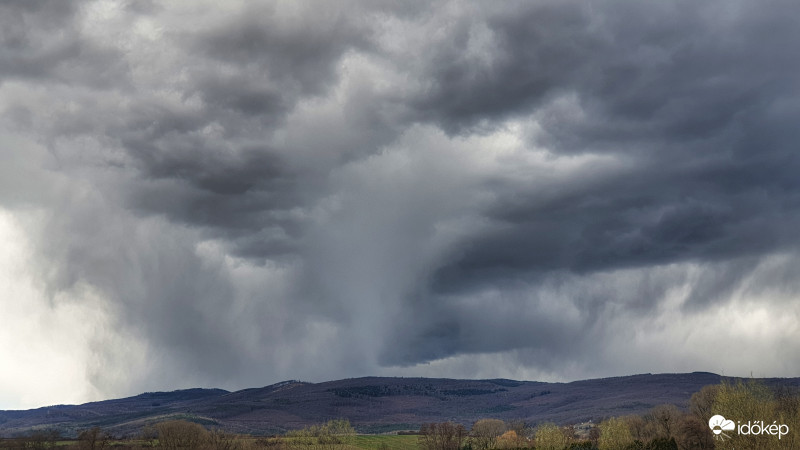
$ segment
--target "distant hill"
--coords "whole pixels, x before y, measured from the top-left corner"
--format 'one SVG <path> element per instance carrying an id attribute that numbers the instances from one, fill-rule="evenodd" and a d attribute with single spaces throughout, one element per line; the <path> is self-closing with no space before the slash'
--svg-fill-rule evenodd
<path id="1" fill-rule="evenodd" d="M 722 376 L 697 372 L 686 374 L 648 374 L 560 383 L 549 383 L 500 379 L 480 380 L 368 377 L 317 383 L 288 381 L 264 387 L 231 392 L 218 389 L 192 389 L 169 392 L 145 393 L 134 397 L 75 405 L 61 405 L 22 411 L 0 411 L 0 436 L 8 437 L 36 429 L 57 429 L 67 436 L 75 435 L 78 430 L 98 426 L 119 437 L 135 435 L 144 426 L 172 418 L 180 418 L 238 433 L 272 434 L 335 418 L 348 418 L 360 432 L 373 433 L 405 429 L 418 429 L 421 423 L 448 420 L 469 425 L 479 418 L 521 419 L 529 423 L 551 421 L 562 424 L 601 420 L 606 417 L 644 412 L 656 405 L 666 403 L 686 407 L 692 394 L 706 385 L 720 383 Z M 800 378 L 760 379 L 767 385 L 800 386 Z"/>

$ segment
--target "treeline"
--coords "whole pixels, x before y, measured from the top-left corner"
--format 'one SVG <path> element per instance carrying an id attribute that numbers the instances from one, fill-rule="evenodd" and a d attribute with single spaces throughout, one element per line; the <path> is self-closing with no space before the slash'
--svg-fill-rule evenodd
<path id="1" fill-rule="evenodd" d="M 573 427 L 560 427 L 551 423 L 541 424 L 535 427 L 528 427 L 522 422 L 513 422 L 507 423 L 498 419 L 482 419 L 475 422 L 468 432 L 463 425 L 450 422 L 440 423 L 430 423 L 422 426 L 419 433 L 419 448 L 426 450 L 473 450 L 496 449 L 592 449 L 596 448 L 597 440 L 585 439 L 578 436 Z"/>
<path id="2" fill-rule="evenodd" d="M 0 440 L 0 449 L 49 449 L 54 448 L 84 450 L 139 450 L 155 448 L 170 450 L 242 450 L 260 449 L 285 450 L 305 449 L 334 450 L 351 448 L 356 432 L 347 419 L 338 419 L 319 425 L 315 425 L 288 432 L 285 436 L 279 438 L 257 437 L 228 433 L 218 429 L 209 430 L 199 424 L 184 420 L 169 420 L 145 427 L 137 438 L 122 440 L 117 440 L 97 427 L 81 431 L 76 441 L 66 441 L 55 431 L 40 431 L 16 438 Z"/>
<path id="3" fill-rule="evenodd" d="M 504 449 L 569 450 L 577 449 L 596 450 L 667 450 L 744 449 L 761 450 L 800 449 L 800 395 L 797 390 L 785 387 L 774 390 L 753 381 L 740 382 L 729 382 L 705 387 L 691 397 L 689 411 L 683 411 L 674 405 L 659 405 L 645 414 L 607 418 L 597 425 L 582 430 L 572 426 L 563 427 L 550 423 L 528 426 L 520 422 L 506 423 L 497 419 L 481 419 L 474 423 L 469 431 L 462 425 L 450 422 L 425 424 L 420 428 L 419 447 L 425 450 L 471 450 Z M 722 429 L 723 422 L 721 418 L 725 418 L 727 429 Z M 718 424 L 710 419 L 719 415 Z"/>

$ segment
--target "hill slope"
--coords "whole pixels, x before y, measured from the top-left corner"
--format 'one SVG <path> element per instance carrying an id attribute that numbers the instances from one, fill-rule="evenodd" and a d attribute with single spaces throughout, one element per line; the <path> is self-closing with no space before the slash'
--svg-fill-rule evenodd
<path id="1" fill-rule="evenodd" d="M 361 432 L 378 432 L 400 429 L 415 429 L 425 422 L 453 420 L 468 425 L 479 418 L 494 417 L 506 420 L 522 419 L 530 423 L 549 421 L 560 423 L 574 423 L 620 415 L 644 412 L 658 404 L 670 403 L 685 407 L 693 393 L 706 385 L 720 383 L 721 376 L 709 373 L 649 374 L 561 383 L 550 383 L 508 380 L 470 380 L 369 377 L 318 383 L 288 381 L 269 386 L 232 392 L 216 389 L 193 389 L 170 392 L 146 393 L 134 397 L 75 405 L 63 405 L 24 411 L 0 411 L 0 435 L 8 436 L 26 432 L 32 429 L 56 428 L 66 435 L 73 435 L 80 429 L 99 426 L 118 436 L 136 434 L 143 426 L 171 418 L 182 418 L 240 433 L 269 434 L 341 417 L 348 418 Z M 769 385 L 800 385 L 800 378 L 760 380 Z"/>

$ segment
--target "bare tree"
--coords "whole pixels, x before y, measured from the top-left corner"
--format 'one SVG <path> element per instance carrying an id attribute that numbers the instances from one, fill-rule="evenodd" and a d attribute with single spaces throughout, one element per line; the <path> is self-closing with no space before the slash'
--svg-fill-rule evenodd
<path id="1" fill-rule="evenodd" d="M 7 442 L 12 448 L 35 449 L 46 449 L 55 447 L 59 434 L 57 431 L 51 430 L 37 430 L 26 436 L 20 437 L 9 442 Z"/>
<path id="2" fill-rule="evenodd" d="M 423 424 L 420 430 L 419 442 L 419 446 L 426 450 L 457 450 L 461 448 L 466 436 L 466 430 L 462 425 L 448 422 L 442 423 L 433 423 Z"/>
<path id="3" fill-rule="evenodd" d="M 155 447 L 157 442 L 158 436 L 158 431 L 155 426 L 151 425 L 145 425 L 140 431 L 138 438 L 146 443 L 145 446 L 150 447 Z"/>
<path id="4" fill-rule="evenodd" d="M 522 420 L 513 420 L 508 422 L 507 423 L 507 429 L 513 431 L 521 438 L 532 438 L 534 430 L 530 427 Z"/>
<path id="5" fill-rule="evenodd" d="M 507 427 L 503 421 L 498 419 L 480 419 L 473 424 L 470 434 L 470 441 L 474 449 L 483 450 L 493 448 L 498 437 L 506 431 Z"/>
<path id="6" fill-rule="evenodd" d="M 98 450 L 107 448 L 109 445 L 109 436 L 98 427 L 94 427 L 90 429 L 81 431 L 78 436 L 78 448 L 81 450 Z"/>
<path id="7" fill-rule="evenodd" d="M 217 428 L 212 430 L 207 433 L 207 448 L 210 450 L 239 450 L 242 446 L 235 435 L 223 431 Z"/>
<path id="8" fill-rule="evenodd" d="M 714 441 L 708 425 L 708 421 L 700 419 L 694 414 L 688 414 L 683 416 L 680 422 L 678 435 L 676 441 L 681 449 L 692 449 L 703 450 L 715 448 Z"/>
<path id="9" fill-rule="evenodd" d="M 668 439 L 676 436 L 679 420 L 682 415 L 681 411 L 674 405 L 670 404 L 663 404 L 655 407 L 645 415 L 645 421 L 652 423 L 655 431 L 655 437 L 660 437 Z"/>
<path id="10" fill-rule="evenodd" d="M 714 415 L 712 409 L 719 389 L 719 385 L 706 385 L 702 389 L 691 396 L 690 403 L 690 412 L 700 420 L 707 421 Z"/>
<path id="11" fill-rule="evenodd" d="M 207 440 L 207 431 L 201 425 L 183 420 L 173 420 L 159 423 L 155 426 L 158 431 L 158 439 L 159 447 L 170 450 L 183 449 L 197 449 L 203 447 Z"/>

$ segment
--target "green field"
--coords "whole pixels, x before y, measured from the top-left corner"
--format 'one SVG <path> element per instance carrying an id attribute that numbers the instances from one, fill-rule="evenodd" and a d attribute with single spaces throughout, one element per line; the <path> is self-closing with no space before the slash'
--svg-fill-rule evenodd
<path id="1" fill-rule="evenodd" d="M 414 435 L 357 435 L 354 442 L 355 446 L 361 449 L 375 449 L 384 448 L 392 450 L 413 449 L 418 449 L 418 436 Z M 380 446 L 385 443 L 385 447 Z"/>
<path id="2" fill-rule="evenodd" d="M 351 442 L 346 448 L 350 450 L 360 449 L 371 450 L 383 449 L 392 450 L 414 450 L 418 449 L 418 436 L 414 435 L 356 435 Z M 280 439 L 292 439 L 290 438 L 277 438 Z"/>
<path id="3" fill-rule="evenodd" d="M 415 450 L 419 448 L 417 444 L 418 440 L 418 436 L 414 435 L 356 435 L 352 442 L 352 446 L 347 447 L 351 449 L 363 449 L 376 450 L 380 449 L 395 450 Z M 133 439 L 127 441 L 111 441 L 109 446 L 112 448 L 120 446 L 147 445 L 150 443 Z M 56 441 L 54 447 L 64 447 L 77 445 L 77 441 L 72 440 Z M 252 437 L 245 437 L 244 440 L 253 443 L 256 439 Z M 4 447 L 1 442 L 0 447 Z M 276 438 L 279 439 L 287 439 L 285 438 Z"/>
<path id="4" fill-rule="evenodd" d="M 385 449 L 390 450 L 418 450 L 418 436 L 414 435 L 355 435 L 349 445 L 342 446 L 343 449 L 352 450 L 360 449 L 377 450 Z M 285 436 L 276 438 L 266 438 L 273 442 L 277 441 L 287 443 L 293 439 Z M 257 438 L 251 437 L 244 439 L 254 445 Z M 318 448 L 315 446 L 310 446 L 307 448 Z M 256 444 L 253 448 L 260 448 Z M 300 448 L 306 448 L 301 445 Z"/>

